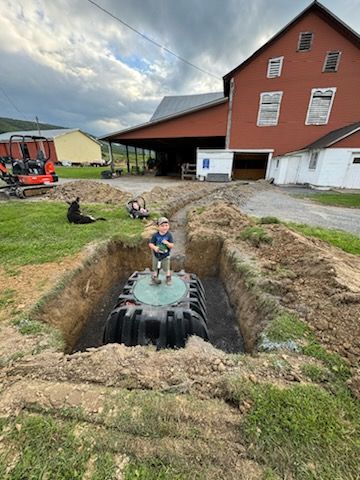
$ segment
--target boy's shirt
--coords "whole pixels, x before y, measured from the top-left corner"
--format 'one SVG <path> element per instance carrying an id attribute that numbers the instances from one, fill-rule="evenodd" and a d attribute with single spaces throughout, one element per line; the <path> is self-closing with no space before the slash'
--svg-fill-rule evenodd
<path id="1" fill-rule="evenodd" d="M 161 242 L 164 240 L 166 240 L 171 243 L 174 243 L 173 237 L 171 233 L 171 232 L 168 231 L 165 235 L 161 235 L 158 231 L 154 233 L 148 243 L 152 243 L 160 249 L 159 252 L 153 252 L 156 257 L 162 259 L 168 257 L 170 254 L 170 250 L 166 245 Z"/>

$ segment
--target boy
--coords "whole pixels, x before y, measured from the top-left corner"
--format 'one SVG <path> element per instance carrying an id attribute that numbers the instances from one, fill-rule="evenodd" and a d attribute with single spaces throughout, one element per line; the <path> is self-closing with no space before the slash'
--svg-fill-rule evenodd
<path id="1" fill-rule="evenodd" d="M 153 253 L 152 264 L 152 284 L 159 284 L 162 282 L 158 277 L 158 273 L 157 269 L 158 261 L 161 261 L 161 266 L 166 274 L 166 284 L 171 285 L 170 258 L 170 254 L 174 244 L 173 236 L 169 231 L 169 220 L 165 217 L 160 217 L 157 223 L 158 225 L 158 232 L 154 233 L 149 241 L 149 246 Z"/>

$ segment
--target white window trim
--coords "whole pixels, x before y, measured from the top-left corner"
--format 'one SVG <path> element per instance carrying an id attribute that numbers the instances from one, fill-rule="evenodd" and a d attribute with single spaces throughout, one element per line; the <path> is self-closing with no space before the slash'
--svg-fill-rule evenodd
<path id="1" fill-rule="evenodd" d="M 342 53 L 342 52 L 338 50 L 334 50 L 332 51 L 328 51 L 326 54 L 324 61 L 322 72 L 325 73 L 334 73 L 338 71 L 338 68 L 339 66 Z M 335 70 L 330 70 L 326 71 L 325 68 L 327 63 L 328 55 L 332 53 L 338 53 L 338 56 Z"/>
<path id="2" fill-rule="evenodd" d="M 311 171 L 315 171 L 317 168 L 318 163 L 319 159 L 319 154 L 320 154 L 319 150 L 313 150 L 310 152 L 308 168 Z M 315 165 L 313 166 L 311 166 L 314 159 L 315 161 Z"/>
<path id="3" fill-rule="evenodd" d="M 267 78 L 276 78 L 281 76 L 282 69 L 283 65 L 283 61 L 284 57 L 282 56 L 280 57 L 274 57 L 269 59 L 268 61 L 267 74 Z M 279 61 L 279 70 L 277 75 L 270 75 L 271 66 L 271 62 L 273 62 L 274 61 Z"/>
<path id="4" fill-rule="evenodd" d="M 329 87 L 325 88 L 321 87 L 322 88 L 314 88 L 312 89 L 308 106 L 306 118 L 305 125 L 323 125 L 327 124 L 329 119 L 336 92 L 336 87 Z M 322 91 L 323 92 L 328 91 L 332 91 L 333 93 L 329 107 L 327 114 L 326 121 L 322 123 L 309 123 L 309 117 L 310 109 L 312 102 L 314 94 L 314 93 L 318 91 Z"/>
<path id="5" fill-rule="evenodd" d="M 306 31 L 302 32 L 300 32 L 299 35 L 297 49 L 297 51 L 301 53 L 302 52 L 307 52 L 311 50 L 313 45 L 314 37 L 314 32 Z M 301 38 L 303 34 L 311 34 L 311 40 L 310 44 L 309 49 L 303 50 L 305 49 L 300 50 Z"/>
<path id="6" fill-rule="evenodd" d="M 269 92 L 264 92 L 260 93 L 259 105 L 258 110 L 257 122 L 257 126 L 262 127 L 268 127 L 277 126 L 280 113 L 281 106 L 283 93 L 282 91 L 273 91 Z M 278 109 L 275 123 L 274 123 L 270 125 L 265 125 L 259 124 L 261 112 L 262 99 L 264 95 L 273 95 L 275 94 L 280 94 L 279 104 L 279 108 Z"/>

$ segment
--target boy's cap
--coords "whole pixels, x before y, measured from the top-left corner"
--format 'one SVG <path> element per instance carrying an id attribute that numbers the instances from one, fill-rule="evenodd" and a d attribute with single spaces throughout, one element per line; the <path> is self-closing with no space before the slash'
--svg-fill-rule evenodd
<path id="1" fill-rule="evenodd" d="M 160 217 L 158 220 L 158 225 L 164 224 L 165 223 L 169 223 L 169 220 L 165 217 Z"/>

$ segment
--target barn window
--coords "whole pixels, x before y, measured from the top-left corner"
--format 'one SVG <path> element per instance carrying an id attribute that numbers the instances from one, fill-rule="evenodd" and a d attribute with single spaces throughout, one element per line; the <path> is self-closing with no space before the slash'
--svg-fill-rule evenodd
<path id="1" fill-rule="evenodd" d="M 317 151 L 312 151 L 310 156 L 309 163 L 309 170 L 315 170 L 317 166 L 319 152 Z"/>
<path id="2" fill-rule="evenodd" d="M 281 74 L 282 67 L 283 63 L 283 58 L 285 57 L 276 57 L 278 58 L 273 58 L 269 59 L 268 63 L 267 74 L 267 78 L 275 78 L 280 76 Z"/>
<path id="3" fill-rule="evenodd" d="M 313 40 L 313 33 L 311 32 L 301 32 L 299 35 L 298 47 L 297 50 L 300 51 L 309 51 L 311 48 Z"/>
<path id="4" fill-rule="evenodd" d="M 311 96 L 308 108 L 306 120 L 305 125 L 320 125 L 327 124 L 330 114 L 331 109 L 334 99 L 336 88 L 321 88 L 317 89 L 312 89 Z"/>
<path id="5" fill-rule="evenodd" d="M 281 101 L 283 92 L 265 92 L 260 94 L 260 101 L 257 122 L 257 126 L 272 126 L 277 125 L 279 116 L 280 108 Z"/>
<path id="6" fill-rule="evenodd" d="M 323 72 L 336 72 L 338 69 L 338 67 L 340 59 L 341 52 L 337 51 L 330 51 L 332 52 L 328 52 L 325 59 L 323 68 Z"/>

